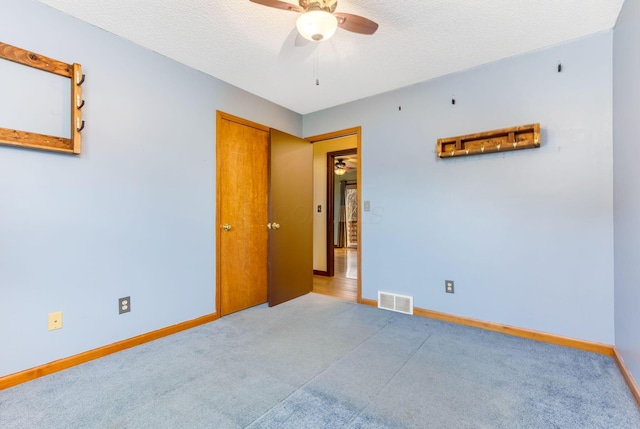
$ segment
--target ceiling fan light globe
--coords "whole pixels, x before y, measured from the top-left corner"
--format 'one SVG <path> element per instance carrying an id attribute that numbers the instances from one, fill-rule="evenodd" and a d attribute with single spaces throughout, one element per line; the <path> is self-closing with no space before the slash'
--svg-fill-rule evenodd
<path id="1" fill-rule="evenodd" d="M 335 174 L 340 176 L 345 174 L 347 171 L 347 167 L 346 163 L 342 160 L 339 160 L 335 162 L 334 169 Z"/>
<path id="2" fill-rule="evenodd" d="M 311 10 L 301 14 L 296 21 L 296 27 L 301 36 L 310 41 L 317 41 L 326 40 L 333 36 L 337 28 L 338 24 L 337 18 L 329 12 L 322 10 Z"/>

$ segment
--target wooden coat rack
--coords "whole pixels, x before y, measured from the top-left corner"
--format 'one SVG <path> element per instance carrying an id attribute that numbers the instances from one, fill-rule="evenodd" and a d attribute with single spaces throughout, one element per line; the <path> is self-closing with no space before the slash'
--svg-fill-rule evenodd
<path id="1" fill-rule="evenodd" d="M 71 137 L 67 138 L 52 136 L 30 132 L 4 128 L 0 128 L 0 144 L 33 148 L 52 151 L 76 154 L 81 153 L 81 132 L 84 127 L 81 110 L 85 103 L 82 99 L 82 92 L 81 87 L 85 80 L 80 63 L 68 64 L 16 47 L 0 42 L 0 58 L 71 79 Z"/>
<path id="2" fill-rule="evenodd" d="M 536 148 L 540 147 L 540 123 L 535 124 L 525 125 L 479 133 L 461 136 L 438 139 L 437 144 L 437 153 L 440 158 L 446 158 L 507 151 Z"/>

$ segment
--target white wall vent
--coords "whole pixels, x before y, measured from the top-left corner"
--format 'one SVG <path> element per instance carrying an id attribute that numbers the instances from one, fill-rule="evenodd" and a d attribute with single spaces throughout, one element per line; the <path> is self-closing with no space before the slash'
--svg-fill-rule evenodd
<path id="1" fill-rule="evenodd" d="M 399 312 L 407 314 L 413 314 L 413 297 L 378 291 L 378 308 Z"/>

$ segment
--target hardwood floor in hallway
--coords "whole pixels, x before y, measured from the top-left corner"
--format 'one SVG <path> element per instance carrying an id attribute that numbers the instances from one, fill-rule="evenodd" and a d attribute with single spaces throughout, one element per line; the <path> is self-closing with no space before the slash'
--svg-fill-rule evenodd
<path id="1" fill-rule="evenodd" d="M 349 249 L 339 248 L 335 248 L 334 277 L 329 277 L 314 275 L 313 286 L 313 292 L 327 295 L 339 298 L 348 301 L 357 302 L 357 249 L 347 248 Z"/>

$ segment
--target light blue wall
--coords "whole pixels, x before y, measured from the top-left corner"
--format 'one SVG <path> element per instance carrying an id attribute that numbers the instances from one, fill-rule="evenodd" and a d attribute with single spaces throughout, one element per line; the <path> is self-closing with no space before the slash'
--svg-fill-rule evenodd
<path id="1" fill-rule="evenodd" d="M 598 342 L 614 343 L 612 116 L 612 30 L 548 49 L 509 59 L 305 116 L 303 131 L 306 136 L 362 125 L 362 199 L 371 201 L 371 213 L 363 212 L 363 228 L 361 237 L 363 298 L 376 299 L 378 290 L 413 295 L 418 307 Z M 542 147 L 538 149 L 442 160 L 435 155 L 436 139 L 536 122 L 542 123 Z M 456 294 L 444 294 L 444 279 L 455 280 Z M 557 72 L 558 60 L 564 65 L 562 73 Z"/>
<path id="2" fill-rule="evenodd" d="M 363 212 L 363 297 L 374 299 L 378 289 L 415 295 L 415 306 L 610 344 L 614 342 L 612 101 L 612 31 L 305 116 L 298 115 L 31 0 L 0 0 L 0 40 L 67 62 L 81 62 L 86 73 L 83 154 L 77 157 L 0 146 L 0 376 L 214 312 L 215 276 L 215 111 L 219 109 L 297 135 L 312 135 L 362 125 L 363 200 L 371 200 L 372 212 Z M 640 371 L 640 348 L 635 326 L 640 326 L 633 304 L 640 301 L 635 281 L 640 275 L 634 265 L 639 248 L 632 241 L 639 233 L 633 222 L 640 208 L 632 162 L 635 151 L 631 138 L 637 135 L 638 83 L 631 78 L 639 69 L 631 41 L 637 40 L 638 4 L 627 1 L 616 32 L 616 343 L 637 379 Z M 437 138 L 540 121 L 543 130 L 541 149 L 446 160 L 437 159 L 434 151 Z M 46 314 L 53 311 L 64 311 L 64 329 L 47 332 Z M 117 316 L 117 297 L 132 295 L 132 313 Z M 444 279 L 456 280 L 456 295 L 444 294 Z M 557 61 L 563 62 L 563 73 L 556 73 Z"/>
<path id="3" fill-rule="evenodd" d="M 640 381 L 640 188 L 640 146 L 639 142 L 640 130 L 640 58 L 638 54 L 638 42 L 640 38 L 640 1 L 627 0 L 624 4 L 615 29 L 613 56 L 613 101 L 614 177 L 615 291 L 615 314 L 616 346 L 635 379 Z"/>
<path id="4" fill-rule="evenodd" d="M 66 62 L 82 64 L 87 77 L 83 89 L 86 105 L 83 110 L 86 126 L 83 136 L 83 154 L 75 156 L 0 146 L 0 376 L 5 375 L 170 325 L 215 312 L 215 117 L 217 109 L 301 136 L 301 116 L 31 0 L 0 0 L 0 41 Z M 64 311 L 64 328 L 57 331 L 47 332 L 47 313 Z M 117 298 L 131 295 L 133 312 L 122 316 L 117 315 Z"/>

